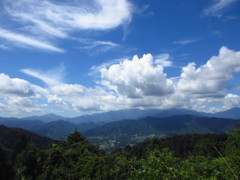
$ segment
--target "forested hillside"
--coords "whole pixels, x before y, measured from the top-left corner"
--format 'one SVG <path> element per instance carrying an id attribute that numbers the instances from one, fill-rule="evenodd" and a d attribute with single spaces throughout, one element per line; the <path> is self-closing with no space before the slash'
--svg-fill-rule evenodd
<path id="1" fill-rule="evenodd" d="M 53 140 L 47 137 L 45 137 L 38 135 L 26 130 L 18 128 L 10 128 L 0 125 L 0 144 L 1 144 L 9 150 L 11 151 L 13 150 L 15 145 L 17 142 L 17 141 L 21 139 L 25 141 L 35 145 L 37 148 L 42 149 L 47 148 L 47 145 L 58 142 L 55 140 Z"/>
<path id="2" fill-rule="evenodd" d="M 152 179 L 150 180 L 166 179 L 239 179 L 240 175 L 240 129 L 236 128 L 227 134 L 204 134 L 182 135 L 161 139 L 156 138 L 134 146 L 128 146 L 111 153 L 106 153 L 98 148 L 98 146 L 86 141 L 83 135 L 76 131 L 68 135 L 67 141 L 62 141 L 58 144 L 54 143 L 45 150 L 40 150 L 31 143 L 23 143 L 15 142 L 21 145 L 18 151 L 14 150 L 10 157 L 6 156 L 7 152 L 5 147 L 0 146 L 0 179 L 43 179 L 54 180 L 58 179 L 63 180 L 67 179 L 71 180 L 86 179 L 122 180 L 123 179 Z"/>
<path id="3" fill-rule="evenodd" d="M 139 143 L 152 138 L 156 136 L 160 138 L 166 137 L 183 134 L 193 134 L 220 133 L 224 133 L 226 132 L 240 122 L 240 121 L 229 119 L 218 118 L 202 117 L 190 115 L 177 115 L 179 116 L 163 117 L 165 118 L 148 117 L 138 120 L 126 120 L 108 123 L 86 131 L 84 134 L 88 139 L 95 143 L 101 144 L 101 147 L 106 150 L 115 150 L 129 144 L 133 145 L 134 144 Z"/>

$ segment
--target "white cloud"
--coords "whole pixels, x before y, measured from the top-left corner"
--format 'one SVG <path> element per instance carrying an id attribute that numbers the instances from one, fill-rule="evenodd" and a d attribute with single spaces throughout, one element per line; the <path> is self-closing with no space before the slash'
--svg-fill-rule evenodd
<path id="1" fill-rule="evenodd" d="M 120 105 L 119 103 L 120 103 L 119 99 L 112 93 L 104 91 L 103 89 L 99 87 L 91 88 L 87 88 L 78 84 L 58 84 L 60 85 L 53 86 L 49 88 L 49 93 L 51 94 L 47 96 L 49 102 L 55 104 L 59 106 L 64 106 L 65 108 L 67 107 L 76 111 L 105 111 L 109 110 L 118 109 Z"/>
<path id="2" fill-rule="evenodd" d="M 81 44 L 82 42 L 83 46 L 80 46 L 79 49 L 82 49 L 86 51 L 86 50 L 90 50 L 89 51 L 91 55 L 93 54 L 93 50 L 96 52 L 94 53 L 99 52 L 105 52 L 111 49 L 118 47 L 120 47 L 120 45 L 116 43 L 109 41 L 101 41 L 89 39 L 81 38 L 77 38 L 79 39 L 75 39 L 78 40 Z"/>
<path id="3" fill-rule="evenodd" d="M 55 68 L 49 70 L 45 72 L 44 70 L 44 72 L 40 70 L 28 69 L 22 69 L 21 72 L 39 79 L 46 83 L 46 84 L 50 86 L 60 84 L 64 81 L 65 69 L 65 67 L 62 63 L 61 65 Z"/>
<path id="4" fill-rule="evenodd" d="M 240 96 L 235 94 L 227 94 L 224 98 L 224 105 L 223 109 L 225 110 L 236 107 L 240 107 Z"/>
<path id="5" fill-rule="evenodd" d="M 223 46 L 219 51 L 219 55 L 210 58 L 205 65 L 196 68 L 194 62 L 184 67 L 180 77 L 175 79 L 175 83 L 170 79 L 167 78 L 162 65 L 158 64 L 156 60 L 167 61 L 171 57 L 167 54 L 155 57 L 149 54 L 145 55 L 141 58 L 134 56 L 133 60 L 124 59 L 115 61 L 101 66 L 96 69 L 100 72 L 100 83 L 101 87 L 88 88 L 79 84 L 66 84 L 62 83 L 49 86 L 48 91 L 44 96 L 49 102 L 69 111 L 73 110 L 79 112 L 87 111 L 90 112 L 116 110 L 134 108 L 146 109 L 157 108 L 185 108 L 203 111 L 212 111 L 211 107 L 215 107 L 216 103 L 219 107 L 230 107 L 238 104 L 238 95 L 227 95 L 228 82 L 232 77 L 232 72 L 240 72 L 240 54 Z"/>
<path id="6" fill-rule="evenodd" d="M 32 37 L 27 36 L 15 33 L 4 29 L 0 28 L 0 38 L 5 39 L 5 40 L 13 42 L 13 44 L 19 46 L 24 46 L 22 45 L 29 47 L 37 48 L 46 50 L 51 51 L 59 52 L 63 52 L 65 51 L 61 49 L 56 47 L 51 44 L 46 42 L 42 42 L 41 40 L 38 40 Z"/>
<path id="7" fill-rule="evenodd" d="M 67 103 L 68 102 L 66 102 L 61 98 L 54 94 L 48 94 L 50 95 L 46 96 L 48 103 L 53 104 L 61 108 L 62 109 L 68 110 L 69 106 Z"/>
<path id="8" fill-rule="evenodd" d="M 34 96 L 35 94 L 33 90 L 33 88 L 30 83 L 24 80 L 16 78 L 11 78 L 7 75 L 2 73 L 0 75 L 0 97 L 10 96 L 14 96 L 27 97 Z"/>
<path id="9" fill-rule="evenodd" d="M 204 10 L 204 15 L 207 16 L 212 16 L 221 17 L 224 9 L 225 9 L 229 6 L 238 1 L 239 0 L 216 0 L 218 1 L 214 1 L 216 2 Z"/>
<path id="10" fill-rule="evenodd" d="M 20 113 L 24 112 L 45 111 L 47 104 L 50 111 L 53 106 L 55 110 L 60 110 L 73 113 L 94 112 L 116 110 L 133 108 L 146 109 L 150 109 L 157 108 L 161 109 L 168 108 L 184 108 L 205 111 L 216 111 L 233 107 L 240 106 L 240 96 L 237 94 L 230 94 L 228 91 L 228 81 L 233 78 L 234 73 L 240 73 L 240 52 L 231 50 L 223 46 L 219 51 L 219 54 L 210 58 L 205 64 L 197 68 L 195 63 L 191 63 L 184 67 L 180 76 L 174 80 L 169 79 L 164 72 L 164 67 L 155 61 L 168 61 L 169 55 L 166 54 L 155 58 L 150 54 L 145 55 L 141 58 L 134 56 L 132 60 L 127 59 L 104 65 L 98 68 L 100 75 L 100 80 L 97 87 L 89 88 L 79 84 L 67 84 L 63 82 L 64 76 L 59 77 L 52 76 L 54 70 L 50 70 L 46 72 L 40 71 L 35 75 L 33 70 L 28 74 L 44 81 L 49 85 L 45 89 L 30 83 L 22 79 L 12 78 L 4 74 L 0 74 L 0 111 L 16 112 Z M 54 69 L 59 74 L 64 74 L 64 66 L 62 65 Z"/>
<path id="11" fill-rule="evenodd" d="M 240 51 L 236 52 L 231 50 L 226 47 L 222 47 L 219 51 L 219 56 L 214 56 L 209 59 L 206 64 L 198 68 L 197 69 L 195 63 L 190 63 L 185 67 L 182 68 L 182 74 L 181 74 L 177 89 L 184 92 L 198 95 L 207 97 L 208 96 L 212 97 L 221 96 L 224 90 L 225 90 L 229 87 L 228 80 L 232 79 L 232 72 L 240 72 Z"/>
<path id="12" fill-rule="evenodd" d="M 84 86 L 77 84 L 61 84 L 53 86 L 50 88 L 52 93 L 59 95 L 64 95 L 68 96 L 66 95 L 76 96 L 80 96 L 80 95 L 85 93 L 86 89 Z"/>
<path id="13" fill-rule="evenodd" d="M 172 42 L 175 44 L 181 44 L 182 45 L 191 44 L 200 40 L 196 38 L 186 38 L 188 39 L 184 39 Z"/>
<path id="14" fill-rule="evenodd" d="M 49 86 L 45 89 L 35 87 L 35 89 L 38 93 L 40 97 L 39 98 L 47 100 L 48 103 L 53 104 L 60 108 L 64 110 L 73 111 L 104 111 L 116 109 L 120 109 L 119 106 L 121 106 L 116 104 L 119 102 L 113 93 L 107 92 L 100 87 L 90 88 L 85 87 L 79 84 L 67 84 L 63 83 L 64 75 L 65 74 L 64 69 L 65 69 L 63 65 L 58 67 L 50 70 L 46 72 L 26 69 L 22 70 L 21 71 L 29 75 L 37 78 L 45 82 Z"/>
<path id="15" fill-rule="evenodd" d="M 126 59 L 118 64 L 111 65 L 109 68 L 103 68 L 100 70 L 101 74 L 102 84 L 107 86 L 111 89 L 115 90 L 118 94 L 126 96 L 130 98 L 138 98 L 144 96 L 162 96 L 173 93 L 174 90 L 172 81 L 166 78 L 166 74 L 163 72 L 163 68 L 160 64 L 154 65 L 153 59 L 152 55 L 148 54 L 139 59 L 136 55 L 132 60 Z"/>
<path id="16" fill-rule="evenodd" d="M 25 80 L 17 78 L 10 78 L 8 75 L 4 74 L 0 74 L 0 110 L 8 114 L 13 115 L 18 115 L 27 112 L 41 111 L 45 105 L 34 101 L 37 99 L 42 98 L 42 95 L 45 90 L 38 86 L 32 84 Z"/>
<path id="17" fill-rule="evenodd" d="M 161 54 L 155 57 L 155 63 L 156 63 L 162 66 L 163 67 L 168 67 L 172 66 L 172 61 L 170 61 L 171 58 L 169 54 L 165 53 L 163 54 Z"/>
<path id="18" fill-rule="evenodd" d="M 2 111 L 6 111 L 6 106 L 0 102 L 0 110 Z"/>
<path id="19" fill-rule="evenodd" d="M 15 32 L 1 29 L 0 33 L 5 40 L 16 42 L 32 47 L 60 52 L 64 50 L 53 46 L 50 42 L 55 38 L 70 38 L 71 34 L 77 31 L 100 30 L 100 31 L 112 29 L 122 25 L 130 23 L 132 18 L 132 4 L 127 0 L 90 0 L 92 1 L 79 0 L 68 2 L 60 2 L 49 0 L 24 0 L 18 1 L 11 0 L 2 2 L 3 6 L 0 10 L 4 11 L 5 19 L 9 18 L 9 22 L 14 22 L 15 26 L 23 32 L 20 34 Z M 93 45 L 97 46 L 104 45 L 110 47 L 116 46 L 115 44 L 105 41 L 96 41 Z M 37 37 L 39 38 L 32 38 Z"/>
<path id="20" fill-rule="evenodd" d="M 100 46 L 110 47 L 111 48 L 119 46 L 119 44 L 108 41 L 94 41 L 88 44 L 90 45 L 85 48 L 90 49 Z"/>
<path id="21" fill-rule="evenodd" d="M 23 113 L 39 112 L 44 110 L 43 108 L 47 105 L 45 104 L 39 104 L 33 101 L 29 98 L 23 97 L 6 97 L 8 98 L 4 98 L 3 103 L 0 102 L 0 110 L 2 110 L 6 112 L 10 112 L 12 114 L 16 115 L 20 115 Z"/>

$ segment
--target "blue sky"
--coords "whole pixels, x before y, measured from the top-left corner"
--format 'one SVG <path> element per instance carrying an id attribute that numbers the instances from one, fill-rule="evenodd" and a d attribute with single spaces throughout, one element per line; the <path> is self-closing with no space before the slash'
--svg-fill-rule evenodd
<path id="1" fill-rule="evenodd" d="M 49 0 L 38 1 L 34 0 L 1 0 L 0 5 L 0 116 L 27 116 L 54 113 L 66 116 L 75 116 L 90 113 L 133 108 L 144 109 L 186 108 L 200 111 L 213 112 L 225 110 L 234 107 L 240 107 L 240 17 L 240 0 L 203 0 L 199 1 L 185 0 L 143 0 L 139 1 L 131 0 L 73 0 L 69 1 Z"/>

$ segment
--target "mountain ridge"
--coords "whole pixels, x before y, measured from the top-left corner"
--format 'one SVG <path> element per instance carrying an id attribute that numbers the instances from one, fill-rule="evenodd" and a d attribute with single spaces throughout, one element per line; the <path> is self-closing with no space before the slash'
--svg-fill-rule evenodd
<path id="1" fill-rule="evenodd" d="M 38 148 L 43 149 L 47 148 L 47 147 L 49 144 L 59 142 L 48 137 L 41 136 L 34 133 L 30 131 L 24 129 L 18 128 L 11 128 L 1 125 L 0 126 L 0 144 L 1 144 L 5 147 L 10 150 L 14 150 L 14 146 L 20 135 L 22 134 L 26 135 L 27 138 L 29 142 L 37 146 Z"/>
<path id="2" fill-rule="evenodd" d="M 33 116 L 21 118 L 11 117 L 0 117 L 0 123 L 4 121 L 21 120 L 39 120 L 45 122 L 50 122 L 59 120 L 63 120 L 71 122 L 76 124 L 88 122 L 103 123 L 117 121 L 125 119 L 140 119 L 144 118 L 148 116 L 157 117 L 168 117 L 176 115 L 193 115 L 207 117 L 212 117 L 225 118 L 236 119 L 236 120 L 240 119 L 240 108 L 236 107 L 221 112 L 211 113 L 209 113 L 201 112 L 193 110 L 183 109 L 174 108 L 170 109 L 155 109 L 143 110 L 135 109 L 123 110 L 104 112 L 100 113 L 88 114 L 75 117 L 72 118 L 68 117 L 64 117 L 53 113 L 47 114 L 40 116 Z"/>

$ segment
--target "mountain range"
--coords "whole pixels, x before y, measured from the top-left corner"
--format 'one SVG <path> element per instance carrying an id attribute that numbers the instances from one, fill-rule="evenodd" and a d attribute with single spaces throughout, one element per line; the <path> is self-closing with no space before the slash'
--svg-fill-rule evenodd
<path id="1" fill-rule="evenodd" d="M 48 122 L 60 120 L 66 120 L 70 119 L 70 118 L 57 115 L 53 113 L 49 113 L 51 114 L 47 114 L 40 116 L 34 116 L 22 118 L 24 120 L 40 120 L 46 122 Z"/>
<path id="2" fill-rule="evenodd" d="M 63 120 L 78 124 L 80 123 L 89 122 L 101 123 L 104 122 L 110 122 L 117 121 L 125 119 L 141 119 L 148 116 L 157 117 L 168 117 L 176 115 L 191 115 L 209 117 L 227 118 L 234 119 L 240 119 L 240 108 L 236 107 L 225 111 L 214 113 L 210 113 L 200 112 L 192 110 L 182 109 L 156 109 L 144 110 L 134 109 L 126 110 L 112 111 L 87 115 L 84 115 L 72 118 L 60 116 L 52 113 L 41 116 L 35 116 L 22 118 L 22 120 L 40 120 L 46 122 L 56 121 L 59 120 Z M 1 119 L 0 117 L 0 121 L 1 123 Z"/>
<path id="3" fill-rule="evenodd" d="M 184 109 L 164 109 L 158 110 L 160 109 L 141 110 L 137 109 L 125 110 L 114 111 L 99 113 L 92 114 L 88 115 L 84 115 L 72 118 L 60 116 L 52 113 L 40 116 L 35 116 L 20 118 L 8 118 L 0 117 L 0 123 L 8 121 L 12 121 L 28 120 L 29 122 L 33 120 L 35 121 L 38 120 L 45 122 L 45 123 L 60 120 L 62 120 L 77 124 L 83 123 L 87 123 L 91 122 L 103 124 L 102 123 L 117 121 L 127 119 L 141 119 L 148 116 L 155 117 L 168 117 L 178 115 L 191 115 L 205 117 L 214 117 L 223 118 L 236 119 L 236 120 L 240 119 L 240 108 L 236 107 L 222 112 L 212 113 L 207 113 Z"/>
<path id="4" fill-rule="evenodd" d="M 236 119 L 240 119 L 240 108 L 235 107 L 235 108 L 230 109 L 226 111 L 214 113 L 212 116 L 212 117 L 225 118 Z"/>
<path id="5" fill-rule="evenodd" d="M 86 131 L 84 134 L 91 137 L 94 136 L 121 136 L 126 135 L 130 136 L 141 135 L 148 135 L 153 134 L 155 135 L 162 134 L 166 136 L 170 136 L 180 134 L 191 134 L 196 133 L 200 134 L 207 133 L 224 133 L 228 130 L 232 128 L 238 123 L 240 123 L 240 120 L 225 119 L 221 118 L 203 117 L 188 115 L 175 115 L 177 116 L 165 117 L 161 118 L 155 117 L 147 117 L 140 120 L 125 120 L 114 122 L 108 123 L 103 125 Z"/>
<path id="6" fill-rule="evenodd" d="M 28 130 L 43 136 L 47 136 L 56 139 L 65 139 L 67 135 L 75 130 L 78 130 L 88 137 L 96 140 L 96 136 L 107 137 L 108 140 L 114 137 L 136 136 L 141 141 L 145 138 L 151 136 L 169 136 L 177 134 L 192 133 L 219 133 L 226 132 L 229 127 L 233 127 L 240 119 L 240 108 L 234 108 L 226 111 L 213 114 L 204 113 L 191 110 L 182 109 L 148 110 L 125 110 L 108 112 L 89 115 L 85 115 L 73 118 L 67 118 L 53 114 L 49 114 L 42 116 L 35 116 L 23 118 L 6 118 L 0 117 L 0 124 L 8 127 L 21 128 Z"/>

